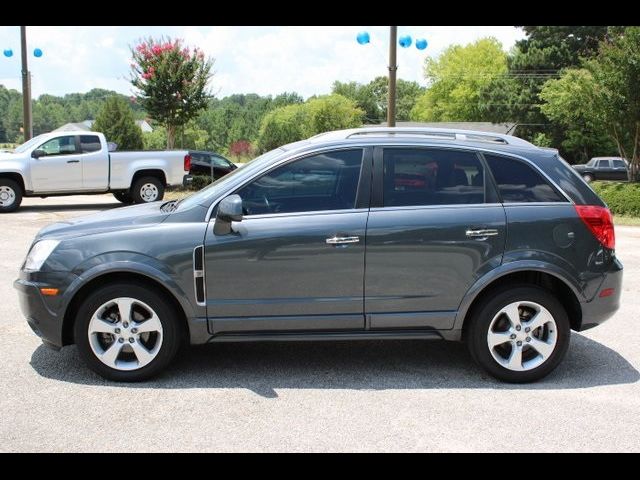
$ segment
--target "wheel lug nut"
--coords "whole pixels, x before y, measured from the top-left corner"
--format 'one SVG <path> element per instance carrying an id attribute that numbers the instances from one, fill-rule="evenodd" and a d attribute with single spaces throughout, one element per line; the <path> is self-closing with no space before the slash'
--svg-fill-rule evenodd
<path id="1" fill-rule="evenodd" d="M 531 341 L 531 337 L 526 337 L 526 342 L 530 342 Z"/>
<path id="2" fill-rule="evenodd" d="M 130 337 L 129 340 L 130 343 L 134 343 L 134 341 L 135 341 L 133 337 Z"/>
<path id="3" fill-rule="evenodd" d="M 531 328 L 530 330 L 530 327 L 526 327 L 525 330 L 525 332 L 528 332 L 526 333 L 530 332 Z"/>
<path id="4" fill-rule="evenodd" d="M 120 334 L 121 331 L 120 328 L 115 328 L 114 332 L 117 334 Z"/>
<path id="5" fill-rule="evenodd" d="M 517 325 L 516 328 L 517 331 L 520 331 L 521 330 L 521 326 L 519 325 Z"/>
<path id="6" fill-rule="evenodd" d="M 522 342 L 521 341 L 517 341 L 517 346 L 522 346 Z"/>
<path id="7" fill-rule="evenodd" d="M 511 334 L 510 337 L 511 339 L 515 339 L 516 338 L 516 334 Z"/>
<path id="8" fill-rule="evenodd" d="M 128 322 L 124 322 L 123 325 L 124 328 L 128 328 L 129 325 Z"/>
<path id="9" fill-rule="evenodd" d="M 124 338 L 119 338 L 118 341 L 119 343 L 123 343 L 124 342 Z"/>
<path id="10" fill-rule="evenodd" d="M 136 328 L 132 328 L 131 331 L 131 333 L 136 334 L 138 331 L 138 329 Z"/>

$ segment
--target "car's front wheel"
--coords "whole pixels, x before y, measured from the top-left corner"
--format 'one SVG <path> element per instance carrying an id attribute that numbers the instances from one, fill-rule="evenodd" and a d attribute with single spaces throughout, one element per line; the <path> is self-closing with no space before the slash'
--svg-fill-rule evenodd
<path id="1" fill-rule="evenodd" d="M 585 174 L 582 176 L 585 181 L 585 182 L 589 183 L 593 181 L 593 176 L 590 174 Z"/>
<path id="2" fill-rule="evenodd" d="M 18 209 L 22 200 L 22 190 L 19 184 L 13 180 L 5 178 L 0 178 L 0 213 L 5 213 L 12 212 Z"/>
<path id="3" fill-rule="evenodd" d="M 570 336 L 570 325 L 565 309 L 554 295 L 545 289 L 533 286 L 515 286 L 496 291 L 486 297 L 477 308 L 465 333 L 467 345 L 472 356 L 488 373 L 501 380 L 514 383 L 521 383 L 535 381 L 547 375 L 561 362 L 568 348 Z"/>
<path id="4" fill-rule="evenodd" d="M 91 369 L 107 379 L 118 381 L 142 381 L 156 375 L 168 366 L 178 351 L 184 339 L 177 312 L 172 304 L 154 290 L 136 283 L 118 283 L 101 288 L 88 295 L 78 310 L 74 328 L 75 341 L 83 359 Z"/>
<path id="5" fill-rule="evenodd" d="M 131 204 L 135 201 L 131 195 L 128 191 L 121 191 L 119 192 L 113 192 L 113 196 L 120 202 L 124 204 Z"/>

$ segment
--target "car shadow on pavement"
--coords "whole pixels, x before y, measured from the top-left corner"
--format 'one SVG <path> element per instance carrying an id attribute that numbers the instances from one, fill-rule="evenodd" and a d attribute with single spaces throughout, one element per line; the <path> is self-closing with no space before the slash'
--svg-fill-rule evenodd
<path id="1" fill-rule="evenodd" d="M 32 353 L 31 365 L 37 373 L 45 377 L 72 383 L 95 385 L 124 385 L 135 388 L 185 389 L 190 388 L 246 388 L 266 398 L 277 398 L 276 390 L 282 388 L 340 389 L 359 390 L 478 388 L 548 390 L 586 388 L 595 386 L 634 383 L 640 379 L 640 373 L 617 352 L 593 340 L 575 333 L 571 338 L 571 346 L 562 364 L 546 378 L 536 384 L 512 385 L 500 382 L 485 374 L 472 360 L 462 343 L 430 341 L 281 342 L 267 343 L 223 343 L 189 348 L 160 376 L 144 383 L 121 384 L 104 380 L 84 366 L 75 347 L 66 347 L 57 353 L 41 345 Z"/>
<path id="2" fill-rule="evenodd" d="M 69 204 L 21 205 L 17 213 L 32 212 L 54 212 L 92 210 L 100 211 L 124 206 L 121 202 L 116 202 L 114 203 L 93 203 Z"/>
<path id="3" fill-rule="evenodd" d="M 143 383 L 121 384 L 104 380 L 84 366 L 75 347 L 66 347 L 57 353 L 41 345 L 32 353 L 31 366 L 43 377 L 80 384 L 121 386 L 131 388 L 183 389 L 194 388 L 246 388 L 265 398 L 277 398 L 277 389 L 340 389 L 363 390 L 479 388 L 538 390 L 553 389 L 576 389 L 596 386 L 634 383 L 640 379 L 640 373 L 616 351 L 579 334 L 572 334 L 570 350 L 561 365 L 545 379 L 537 383 L 516 385 L 499 382 L 486 374 L 473 362 L 464 345 L 460 343 L 432 341 L 285 342 L 263 343 L 224 343 L 190 348 L 161 376 Z"/>

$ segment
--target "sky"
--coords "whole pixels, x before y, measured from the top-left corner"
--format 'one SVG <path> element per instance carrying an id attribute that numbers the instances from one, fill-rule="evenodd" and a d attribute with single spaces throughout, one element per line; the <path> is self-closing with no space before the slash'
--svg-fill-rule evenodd
<path id="1" fill-rule="evenodd" d="M 388 27 L 378 26 L 246 27 L 216 26 L 204 27 L 142 27 L 128 26 L 56 27 L 35 26 L 27 28 L 29 70 L 32 74 L 32 95 L 36 97 L 44 93 L 55 95 L 88 91 L 94 88 L 111 89 L 130 96 L 133 92 L 128 80 L 131 60 L 130 49 L 141 38 L 167 36 L 184 39 L 187 45 L 200 47 L 205 53 L 215 59 L 211 91 L 219 98 L 236 93 L 252 93 L 276 95 L 285 91 L 294 91 L 306 98 L 312 95 L 329 93 L 334 80 L 366 83 L 380 75 L 387 75 Z M 422 67 L 427 56 L 436 57 L 451 44 L 466 44 L 482 37 L 492 36 L 498 39 L 507 52 L 518 39 L 524 38 L 524 31 L 510 26 L 400 26 L 397 37 L 405 35 L 427 39 L 428 47 L 420 52 L 413 44 L 410 48 L 398 48 L 398 77 L 425 85 Z M 20 41 L 19 27 L 1 26 L 0 31 L 0 51 L 13 50 L 13 57 L 0 56 L 0 85 L 21 90 Z M 366 45 L 357 44 L 356 35 L 361 31 L 368 31 L 372 40 Z M 32 53 L 37 47 L 44 53 L 37 59 Z"/>

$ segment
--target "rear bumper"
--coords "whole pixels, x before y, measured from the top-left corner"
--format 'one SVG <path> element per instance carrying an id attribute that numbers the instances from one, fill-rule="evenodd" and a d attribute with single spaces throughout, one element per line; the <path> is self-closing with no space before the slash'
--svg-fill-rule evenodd
<path id="1" fill-rule="evenodd" d="M 619 308 L 622 290 L 623 267 L 620 261 L 616 258 L 613 263 L 603 282 L 594 298 L 588 302 L 581 303 L 582 313 L 582 319 L 579 331 L 590 329 L 602 323 L 614 315 Z M 604 297 L 600 297 L 601 292 L 612 289 L 612 294 Z"/>

